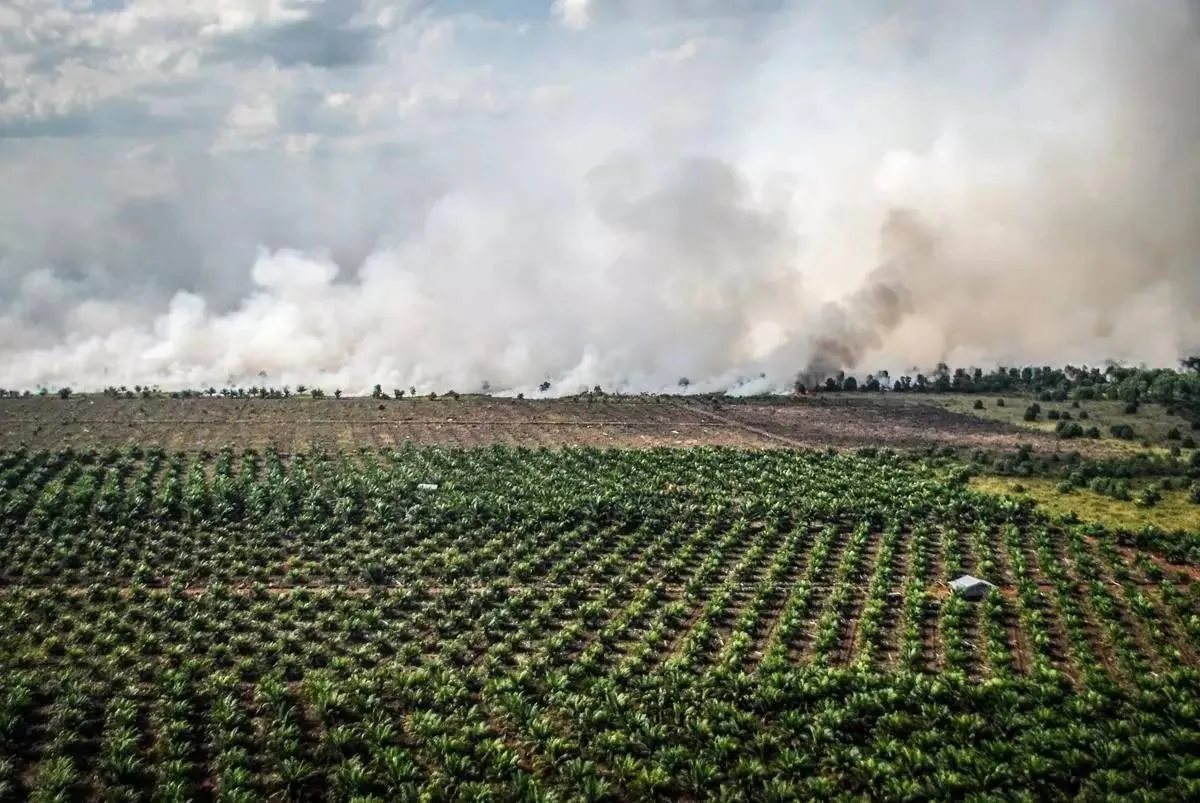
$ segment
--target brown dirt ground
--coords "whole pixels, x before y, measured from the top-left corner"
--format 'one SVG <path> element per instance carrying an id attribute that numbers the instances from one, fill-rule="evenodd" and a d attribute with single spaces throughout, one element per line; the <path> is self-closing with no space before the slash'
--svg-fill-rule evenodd
<path id="1" fill-rule="evenodd" d="M 499 442 L 532 447 L 587 445 L 606 447 L 680 447 L 706 445 L 751 448 L 854 448 L 867 446 L 903 449 L 947 445 L 1007 452 L 1026 442 L 1045 453 L 1079 447 L 1025 429 L 920 404 L 891 402 L 888 398 L 830 398 L 713 404 L 700 400 L 640 398 L 518 400 L 478 397 L 391 400 L 164 398 L 126 400 L 95 395 L 58 398 L 0 399 L 0 448 L 107 448 L 133 444 L 189 451 L 214 450 L 227 445 L 276 449 L 286 454 L 320 446 L 329 449 L 402 445 L 406 441 L 464 447 Z"/>

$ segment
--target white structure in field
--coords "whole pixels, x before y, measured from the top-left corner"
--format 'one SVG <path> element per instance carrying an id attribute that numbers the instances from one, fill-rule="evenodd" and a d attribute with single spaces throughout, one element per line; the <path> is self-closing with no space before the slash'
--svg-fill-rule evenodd
<path id="1" fill-rule="evenodd" d="M 982 579 L 969 575 L 964 575 L 950 582 L 952 592 L 967 599 L 974 600 L 981 599 L 994 584 Z"/>

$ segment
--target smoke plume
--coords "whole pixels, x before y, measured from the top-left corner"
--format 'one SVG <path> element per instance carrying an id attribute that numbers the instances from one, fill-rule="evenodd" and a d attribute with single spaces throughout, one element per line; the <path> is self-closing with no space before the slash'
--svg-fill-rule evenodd
<path id="1" fill-rule="evenodd" d="M 1165 364 L 1200 347 L 1200 23 L 1194 0 L 1060 0 L 981 5 L 939 0 L 843 4 L 748 0 L 726 3 L 553 3 L 533 18 L 497 18 L 494 4 L 452 16 L 418 3 L 288 3 L 236 13 L 129 1 L 110 9 L 37 14 L 0 14 L 0 350 L 0 387 L 159 384 L 168 387 L 246 384 L 337 387 L 531 391 L 546 379 L 563 394 L 595 385 L 630 391 L 672 389 L 686 376 L 692 390 L 785 388 L 836 373 L 928 366 L 1131 360 Z"/>

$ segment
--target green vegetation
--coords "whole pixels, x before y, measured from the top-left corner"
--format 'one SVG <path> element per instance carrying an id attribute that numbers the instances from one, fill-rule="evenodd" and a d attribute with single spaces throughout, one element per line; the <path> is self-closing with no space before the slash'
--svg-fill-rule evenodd
<path id="1" fill-rule="evenodd" d="M 1151 527 L 1167 530 L 1195 530 L 1200 539 L 1200 512 L 1187 490 L 1158 492 L 1159 499 L 1152 505 L 1139 505 L 1134 500 L 1135 487 L 1126 483 L 1124 499 L 1115 498 L 1112 493 L 1104 494 L 1088 489 L 1079 490 L 1044 477 L 1024 478 L 1018 481 L 998 476 L 980 476 L 972 479 L 972 486 L 990 493 L 1003 493 L 1027 496 L 1052 515 L 1059 516 L 1073 514 L 1084 521 L 1097 523 L 1111 529 L 1141 530 Z"/>
<path id="2" fill-rule="evenodd" d="M 1193 555 L 1164 533 L 1131 539 L 1097 526 L 1048 517 L 1028 499 L 972 491 L 969 468 L 943 457 L 786 451 L 441 449 L 406 448 L 288 455 L 229 450 L 203 455 L 135 450 L 0 453 L 0 800 L 138 799 L 147 788 L 160 800 L 889 799 L 965 799 L 971 795 L 1194 800 L 1200 793 L 1199 590 Z M 999 586 L 978 603 L 945 594 L 946 581 L 968 571 Z M 1155 512 L 1175 503 L 1167 492 Z"/>

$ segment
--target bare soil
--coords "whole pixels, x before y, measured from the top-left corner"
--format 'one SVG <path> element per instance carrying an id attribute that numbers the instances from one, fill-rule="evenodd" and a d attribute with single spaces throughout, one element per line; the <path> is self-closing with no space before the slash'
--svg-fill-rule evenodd
<path id="1" fill-rule="evenodd" d="M 1007 452 L 1028 441 L 1039 451 L 1053 452 L 1069 446 L 1048 435 L 923 404 L 894 401 L 885 396 L 866 398 L 841 397 L 724 404 L 681 398 L 632 398 L 519 400 L 475 396 L 431 399 L 290 399 L 158 398 L 125 400 L 100 395 L 78 396 L 65 400 L 50 396 L 0 400 L 0 448 L 106 448 L 134 445 L 188 451 L 215 450 L 227 445 L 292 453 L 316 447 L 331 449 L 429 444 L 466 447 L 499 442 L 530 447 L 577 445 L 624 448 L 722 446 L 754 449 L 799 447 L 844 449 L 870 446 L 903 449 L 948 445 Z"/>

